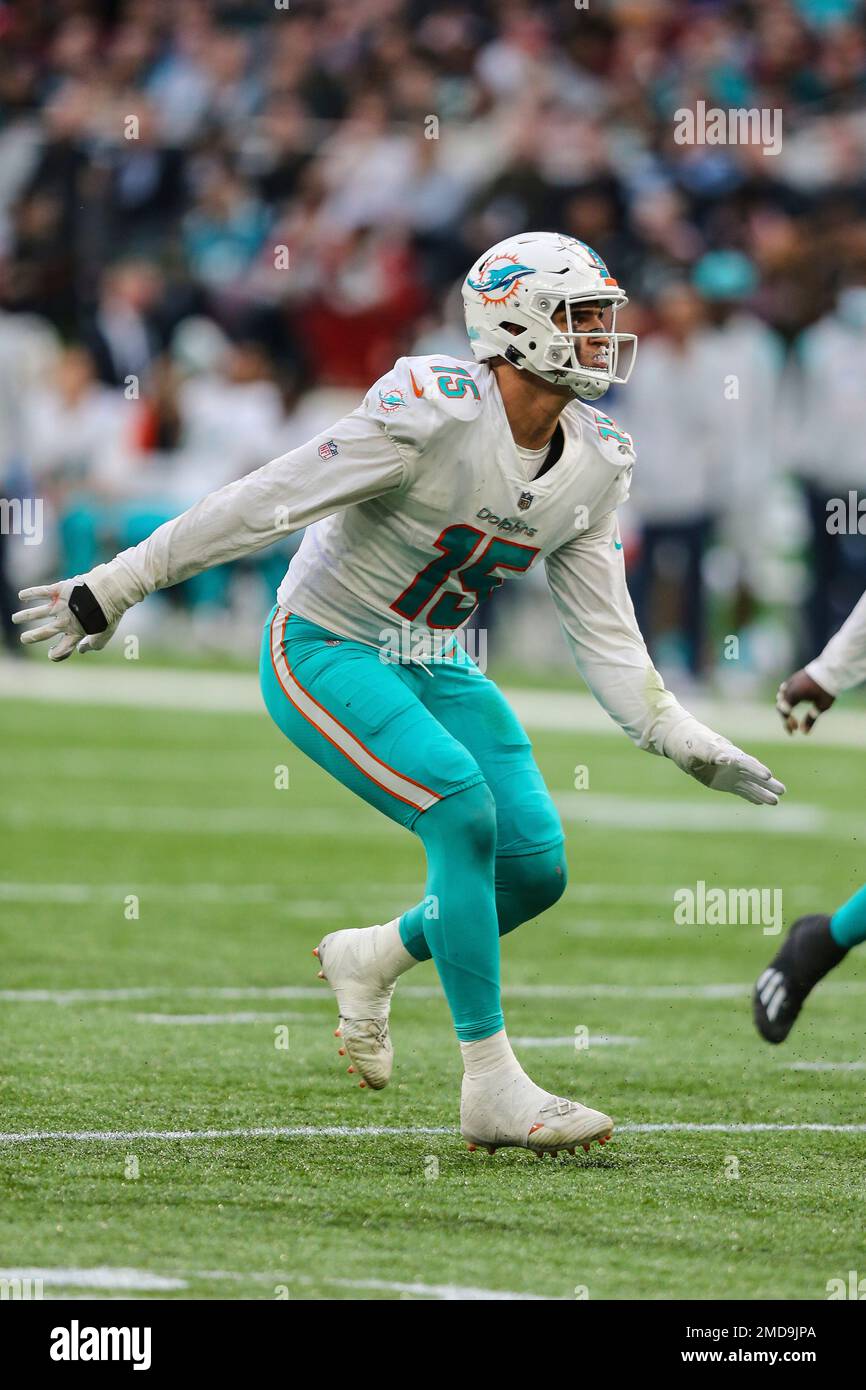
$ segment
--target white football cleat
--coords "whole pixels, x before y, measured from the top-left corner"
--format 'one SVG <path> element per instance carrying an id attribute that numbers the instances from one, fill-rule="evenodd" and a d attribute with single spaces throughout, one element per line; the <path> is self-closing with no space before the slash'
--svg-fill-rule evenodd
<path id="1" fill-rule="evenodd" d="M 588 1151 L 591 1142 L 598 1140 L 602 1145 L 610 1138 L 614 1125 L 612 1119 L 603 1113 L 544 1091 L 521 1070 L 505 1067 L 481 1077 L 464 1076 L 461 1103 L 461 1132 L 471 1150 L 484 1146 L 491 1154 L 499 1147 L 523 1147 L 535 1152 L 538 1157 L 566 1150 L 573 1154 L 578 1144 Z"/>
<path id="2" fill-rule="evenodd" d="M 359 1086 L 379 1090 L 387 1085 L 392 1072 L 393 1053 L 388 1024 L 391 1000 L 396 981 L 386 981 L 376 959 L 376 933 L 383 929 L 377 927 L 335 931 L 325 936 L 313 952 L 320 964 L 319 976 L 330 984 L 336 995 L 340 1018 L 335 1034 L 342 1042 L 338 1054 L 349 1058 L 348 1073 L 360 1075 Z"/>

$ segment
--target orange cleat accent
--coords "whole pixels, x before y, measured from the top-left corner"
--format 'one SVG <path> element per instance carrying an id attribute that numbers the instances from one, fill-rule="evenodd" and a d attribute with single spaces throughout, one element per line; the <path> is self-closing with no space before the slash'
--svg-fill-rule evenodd
<path id="1" fill-rule="evenodd" d="M 359 1082 L 359 1088 L 362 1089 L 366 1088 L 367 1083 L 363 1080 Z"/>
<path id="2" fill-rule="evenodd" d="M 345 1048 L 341 1047 L 338 1051 L 338 1056 L 342 1057 L 346 1055 L 346 1053 Z"/>
<path id="3" fill-rule="evenodd" d="M 582 1146 L 583 1150 L 588 1153 L 590 1149 L 590 1144 L 585 1142 Z"/>
<path id="4" fill-rule="evenodd" d="M 312 949 L 312 953 L 314 957 L 318 959 L 319 957 L 319 951 L 318 947 Z"/>
<path id="5" fill-rule="evenodd" d="M 349 1074 L 354 1074 L 355 1069 L 353 1065 L 350 1065 L 347 1070 Z"/>
<path id="6" fill-rule="evenodd" d="M 341 1029 L 338 1027 L 334 1032 L 334 1036 L 339 1038 L 341 1035 Z"/>
<path id="7" fill-rule="evenodd" d="M 469 1152 L 477 1152 L 477 1145 L 473 1143 L 468 1143 L 467 1146 Z"/>

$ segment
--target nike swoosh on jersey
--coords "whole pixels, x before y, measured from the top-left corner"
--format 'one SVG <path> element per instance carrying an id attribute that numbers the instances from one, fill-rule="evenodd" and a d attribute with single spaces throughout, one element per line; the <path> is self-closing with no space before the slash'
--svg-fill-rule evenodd
<path id="1" fill-rule="evenodd" d="M 414 393 L 417 398 L 423 398 L 424 394 L 424 390 L 418 386 L 415 376 L 411 369 L 409 369 L 410 376 Z"/>

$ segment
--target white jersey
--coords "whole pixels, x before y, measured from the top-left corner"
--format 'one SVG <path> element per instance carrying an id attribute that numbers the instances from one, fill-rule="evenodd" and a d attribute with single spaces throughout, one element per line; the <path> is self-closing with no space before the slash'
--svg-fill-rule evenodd
<path id="1" fill-rule="evenodd" d="M 829 694 L 836 695 L 866 681 L 866 592 L 860 600 L 838 632 L 830 639 L 820 656 L 807 665 L 805 671 Z"/>
<path id="2" fill-rule="evenodd" d="M 160 588 L 269 545 L 294 529 L 308 528 L 278 592 L 278 605 L 340 635 L 394 652 L 394 629 L 408 629 L 410 652 L 459 629 L 491 591 L 544 563 L 552 596 L 579 669 L 601 704 L 639 745 L 662 753 L 666 733 L 688 715 L 662 685 L 636 624 L 626 582 L 616 509 L 627 497 L 635 457 L 632 441 L 605 413 L 575 399 L 560 415 L 564 441 L 560 458 L 540 477 L 530 478 L 513 439 L 494 373 L 488 366 L 440 354 L 402 359 L 368 393 L 362 405 L 327 432 L 209 496 L 95 573 L 91 587 L 110 616 Z"/>

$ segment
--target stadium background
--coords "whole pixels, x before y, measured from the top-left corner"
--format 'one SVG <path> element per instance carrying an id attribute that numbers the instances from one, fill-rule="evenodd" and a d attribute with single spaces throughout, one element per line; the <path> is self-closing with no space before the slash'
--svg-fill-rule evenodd
<path id="1" fill-rule="evenodd" d="M 526 227 L 562 229 L 595 245 L 632 298 L 626 326 L 642 337 L 634 379 L 604 406 L 636 436 L 639 462 L 624 521 L 630 584 L 655 659 L 681 689 L 696 679 L 746 691 L 815 653 L 866 586 L 866 535 L 828 536 L 826 503 L 866 480 L 866 25 L 859 0 L 765 0 L 764 4 L 619 0 L 580 9 L 568 1 L 291 0 L 291 4 L 70 0 L 50 6 L 0 4 L 0 496 L 44 500 L 44 543 L 0 536 L 0 606 L 7 649 L 16 650 L 8 617 L 17 587 L 89 569 L 211 489 L 299 443 L 343 415 L 400 353 L 467 352 L 458 286 L 483 247 Z M 135 612 L 135 631 L 176 652 L 232 653 L 247 663 L 292 543 L 230 572 L 212 572 Z M 489 633 L 491 663 L 551 668 L 568 662 L 541 579 L 505 589 L 479 621 Z M 675 111 L 697 103 L 783 112 L 782 150 L 676 143 Z"/>

